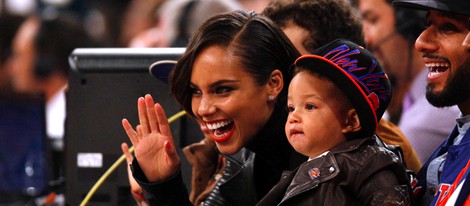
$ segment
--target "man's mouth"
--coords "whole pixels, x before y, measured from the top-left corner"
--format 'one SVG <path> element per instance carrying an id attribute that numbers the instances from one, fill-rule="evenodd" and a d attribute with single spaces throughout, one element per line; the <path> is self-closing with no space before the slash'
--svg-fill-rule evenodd
<path id="1" fill-rule="evenodd" d="M 226 141 L 230 138 L 233 133 L 234 129 L 234 125 L 233 121 L 225 120 L 224 121 L 220 121 L 212 123 L 206 123 L 208 129 L 211 131 L 214 141 L 218 142 L 222 142 Z"/>
<path id="2" fill-rule="evenodd" d="M 444 73 L 449 69 L 450 65 L 449 63 L 440 62 L 438 63 L 426 63 L 426 65 L 425 66 L 429 68 L 428 78 L 431 78 L 436 77 Z"/>

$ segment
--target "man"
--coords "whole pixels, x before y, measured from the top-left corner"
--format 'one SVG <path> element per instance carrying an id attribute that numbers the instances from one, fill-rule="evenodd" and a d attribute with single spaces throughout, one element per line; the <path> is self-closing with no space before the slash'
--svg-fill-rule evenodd
<path id="1" fill-rule="evenodd" d="M 444 108 L 437 108 L 433 106 L 426 100 L 425 91 L 427 70 L 421 58 L 421 54 L 413 47 L 416 39 L 424 29 L 425 12 L 402 7 L 394 8 L 391 4 L 391 0 L 359 0 L 358 8 L 363 18 L 364 32 L 367 45 L 378 58 L 384 67 L 391 80 L 393 89 L 393 95 L 392 102 L 387 110 L 391 121 L 397 123 L 399 127 L 414 148 L 421 162 L 425 163 L 434 150 L 443 142 L 445 138 L 452 130 L 454 126 L 453 120 L 458 116 L 459 111 L 456 106 Z"/>
<path id="2" fill-rule="evenodd" d="M 8 67 L 12 64 L 9 64 L 9 59 L 11 58 L 12 42 L 15 34 L 18 28 L 24 19 L 23 17 L 14 15 L 6 14 L 0 14 L 0 28 L 2 28 L 2 32 L 0 32 L 0 99 L 9 99 L 17 96 L 15 92 L 13 92 L 10 82 L 9 73 L 8 75 L 9 70 Z"/>
<path id="3" fill-rule="evenodd" d="M 356 15 L 348 1 L 344 0 L 281 0 L 275 0 L 262 12 L 269 17 L 280 26 L 301 54 L 305 54 L 310 53 L 317 48 L 330 42 L 338 38 L 348 39 L 360 45 L 365 45 L 360 18 Z M 405 137 L 394 124 L 382 119 L 379 124 L 377 132 L 383 141 L 390 145 L 399 145 L 404 152 L 405 165 L 407 169 L 417 172 L 421 166 L 416 154 L 410 144 Z"/>
<path id="4" fill-rule="evenodd" d="M 459 185 L 458 177 L 465 169 L 470 156 L 470 107 L 470 64 L 468 48 L 461 46 L 468 33 L 468 23 L 470 15 L 470 0 L 430 0 L 426 1 L 410 0 L 394 0 L 395 5 L 427 10 L 427 18 L 428 26 L 418 38 L 415 45 L 418 51 L 422 53 L 422 58 L 428 70 L 426 93 L 426 97 L 431 104 L 437 107 L 445 107 L 457 105 L 460 110 L 461 114 L 457 121 L 456 127 L 440 147 L 434 152 L 418 174 L 414 186 L 414 192 L 418 203 L 426 205 L 444 205 L 448 199 L 448 195 L 453 193 L 454 184 Z M 462 196 L 468 196 L 468 190 L 463 192 Z"/>
<path id="5" fill-rule="evenodd" d="M 51 145 L 53 162 L 53 170 L 52 179 L 56 180 L 63 178 L 63 143 L 65 112 L 65 92 L 68 82 L 68 69 L 69 71 L 68 57 L 73 50 L 78 47 L 91 47 L 93 45 L 91 40 L 78 20 L 70 16 L 64 14 L 54 18 L 41 18 L 37 16 L 28 17 L 21 25 L 14 38 L 12 47 L 13 55 L 12 55 L 10 71 L 13 87 L 17 92 L 29 94 L 39 94 L 44 97 L 46 108 L 46 134 Z"/>

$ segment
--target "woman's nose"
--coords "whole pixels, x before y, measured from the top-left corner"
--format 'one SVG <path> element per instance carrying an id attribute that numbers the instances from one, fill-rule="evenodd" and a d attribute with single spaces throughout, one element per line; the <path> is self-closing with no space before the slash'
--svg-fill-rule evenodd
<path id="1" fill-rule="evenodd" d="M 211 115 L 214 111 L 213 102 L 211 98 L 206 96 L 203 96 L 200 101 L 199 106 L 197 111 L 200 116 L 202 116 L 202 117 Z"/>

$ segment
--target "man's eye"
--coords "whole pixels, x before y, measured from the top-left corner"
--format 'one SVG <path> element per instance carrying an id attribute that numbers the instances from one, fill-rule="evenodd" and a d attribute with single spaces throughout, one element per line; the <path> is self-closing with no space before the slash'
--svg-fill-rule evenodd
<path id="1" fill-rule="evenodd" d="M 313 104 L 306 104 L 305 108 L 308 110 L 312 110 L 316 108 L 315 107 Z"/>
<path id="2" fill-rule="evenodd" d="M 447 24 L 442 24 L 444 25 L 440 26 L 440 30 L 441 30 L 445 32 L 449 32 L 458 31 L 457 25 L 456 27 L 455 25 L 450 23 L 445 23 Z"/>
<path id="3" fill-rule="evenodd" d="M 374 25 L 377 24 L 377 23 L 379 19 L 377 16 L 369 16 L 371 17 L 367 18 L 367 20 L 370 24 Z"/>

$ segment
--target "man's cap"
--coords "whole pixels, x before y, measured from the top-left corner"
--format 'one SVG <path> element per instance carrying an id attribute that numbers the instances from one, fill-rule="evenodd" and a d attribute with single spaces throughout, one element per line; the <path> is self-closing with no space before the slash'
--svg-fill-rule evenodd
<path id="1" fill-rule="evenodd" d="M 304 55 L 298 58 L 295 62 L 296 67 L 305 67 L 326 77 L 331 80 L 338 88 L 342 90 L 358 113 L 362 128 L 362 135 L 371 136 L 375 133 L 378 123 L 389 104 L 391 99 L 391 85 L 387 75 L 377 59 L 372 53 L 360 46 L 350 41 L 342 39 L 338 39 L 317 49 L 311 54 Z"/>
<path id="2" fill-rule="evenodd" d="M 149 71 L 152 76 L 158 79 L 166 84 L 168 84 L 168 78 L 169 74 L 176 64 L 178 62 L 174 60 L 162 60 L 160 61 L 155 62 L 149 67 Z"/>
<path id="3" fill-rule="evenodd" d="M 470 16 L 470 0 L 393 0 L 393 4 L 397 6 L 408 7 L 417 9 L 426 10 L 430 9 L 453 13 L 468 16 Z"/>

